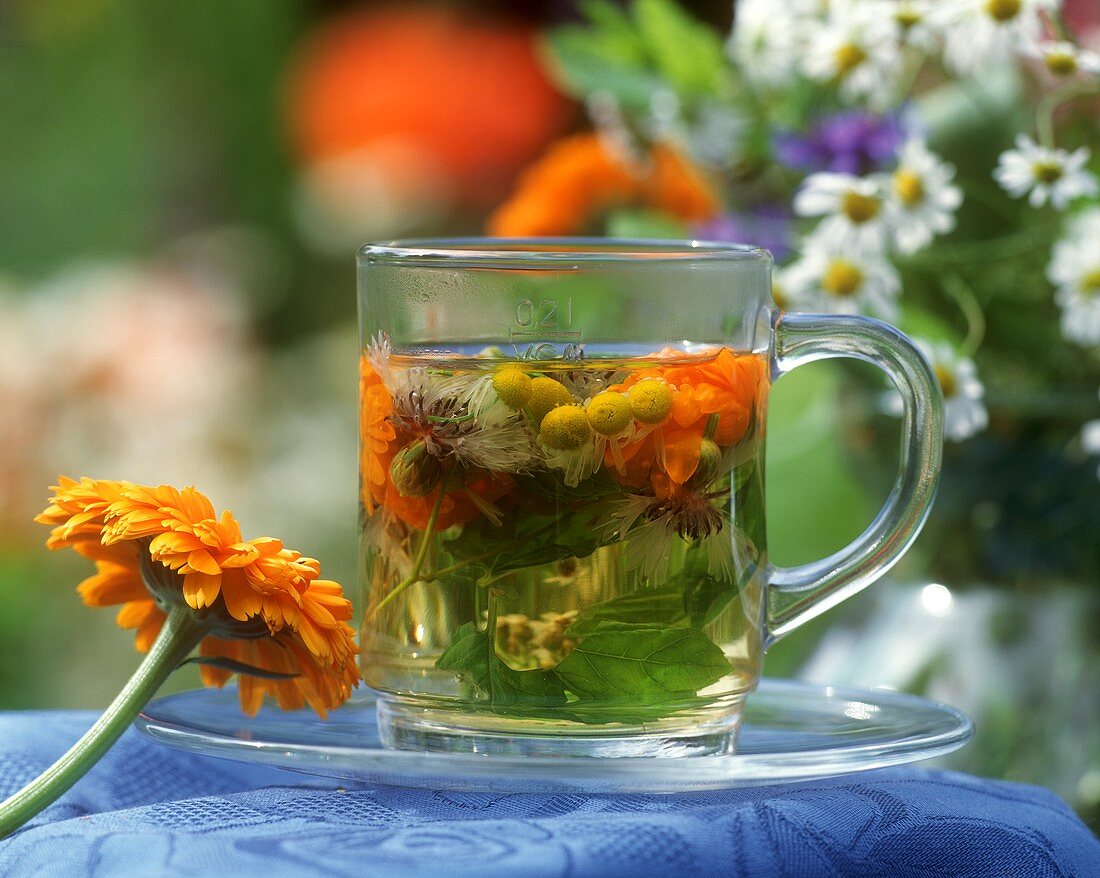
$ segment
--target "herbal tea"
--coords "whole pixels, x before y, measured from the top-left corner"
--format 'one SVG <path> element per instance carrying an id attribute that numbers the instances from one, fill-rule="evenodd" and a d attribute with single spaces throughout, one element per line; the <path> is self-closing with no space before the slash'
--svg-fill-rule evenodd
<path id="1" fill-rule="evenodd" d="M 760 354 L 713 347 L 701 352 L 666 349 L 646 357 L 541 361 L 506 360 L 493 348 L 471 357 L 395 356 L 384 336 L 363 351 L 360 377 L 363 579 L 368 589 L 362 632 L 362 669 L 367 684 L 391 696 L 416 695 L 418 705 L 469 714 L 485 727 L 513 727 L 531 719 L 569 729 L 608 724 L 645 725 L 724 704 L 732 711 L 758 678 L 764 577 L 763 428 L 768 383 L 767 360 Z"/>

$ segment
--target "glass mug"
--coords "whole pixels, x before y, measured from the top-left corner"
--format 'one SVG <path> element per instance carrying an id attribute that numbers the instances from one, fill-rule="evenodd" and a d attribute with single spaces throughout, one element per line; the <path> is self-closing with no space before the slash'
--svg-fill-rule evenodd
<path id="1" fill-rule="evenodd" d="M 770 254 L 738 245 L 598 239 L 412 240 L 362 248 L 358 263 L 360 334 L 361 667 L 365 681 L 377 694 L 382 742 L 396 748 L 541 755 L 666 756 L 732 752 L 746 699 L 760 678 L 764 652 L 777 639 L 882 576 L 911 544 L 930 509 L 940 465 L 942 404 L 937 380 L 913 342 L 886 324 L 857 316 L 780 314 L 771 298 Z M 799 365 L 832 356 L 873 362 L 893 380 L 905 406 L 900 467 L 892 492 L 876 519 L 854 543 L 821 562 L 786 569 L 767 562 L 763 478 L 766 403 L 771 380 Z"/>

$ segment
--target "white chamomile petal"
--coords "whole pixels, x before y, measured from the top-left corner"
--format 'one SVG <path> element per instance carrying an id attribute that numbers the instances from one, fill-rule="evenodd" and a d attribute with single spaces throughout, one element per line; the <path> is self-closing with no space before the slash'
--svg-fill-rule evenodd
<path id="1" fill-rule="evenodd" d="M 936 236 L 950 232 L 955 227 L 955 212 L 962 203 L 962 191 L 952 183 L 955 173 L 954 166 L 944 162 L 928 150 L 923 140 L 911 139 L 905 143 L 899 153 L 898 165 L 891 177 L 886 203 L 886 213 L 894 235 L 895 246 L 901 253 L 913 253 L 928 245 Z"/>
<path id="2" fill-rule="evenodd" d="M 804 241 L 802 257 L 783 271 L 783 294 L 788 301 L 790 310 L 853 314 L 866 314 L 893 321 L 897 316 L 896 300 L 900 292 L 900 278 L 896 270 L 882 255 L 838 249 L 829 241 L 814 235 Z"/>
<path id="3" fill-rule="evenodd" d="M 1061 310 L 1060 328 L 1065 338 L 1083 346 L 1100 346 L 1100 207 L 1093 207 L 1077 215 L 1068 223 L 1065 234 L 1054 246 L 1051 260 L 1047 267 L 1047 277 L 1055 286 L 1055 301 Z"/>
<path id="4" fill-rule="evenodd" d="M 1063 210 L 1076 198 L 1095 195 L 1099 189 L 1096 177 L 1085 168 L 1090 155 L 1089 149 L 1082 147 L 1071 153 L 1063 149 L 1040 146 L 1026 135 L 1021 134 L 1017 136 L 1015 148 L 1002 153 L 993 175 L 1004 190 L 1014 197 L 1020 198 L 1026 196 L 1031 207 L 1040 207 L 1049 202 L 1056 210 Z"/>
<path id="5" fill-rule="evenodd" d="M 812 174 L 804 180 L 793 201 L 794 212 L 799 216 L 822 217 L 815 233 L 819 239 L 836 250 L 849 250 L 860 253 L 879 253 L 886 249 L 892 238 L 891 230 L 886 209 L 885 178 L 880 175 L 858 177 L 850 174 L 823 172 Z"/>

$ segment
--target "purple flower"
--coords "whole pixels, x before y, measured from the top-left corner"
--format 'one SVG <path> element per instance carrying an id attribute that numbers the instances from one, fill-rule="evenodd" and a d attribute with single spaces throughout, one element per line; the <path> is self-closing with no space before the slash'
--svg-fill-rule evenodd
<path id="1" fill-rule="evenodd" d="M 824 171 L 862 175 L 879 169 L 891 161 L 905 139 L 907 126 L 901 114 L 895 113 L 876 115 L 850 109 L 821 118 L 805 135 L 788 131 L 774 134 L 773 147 L 777 160 L 790 168 L 807 172 Z"/>
<path id="2" fill-rule="evenodd" d="M 790 229 L 791 217 L 780 205 L 762 205 L 747 212 L 721 214 L 692 228 L 692 233 L 697 239 L 748 244 L 769 250 L 778 262 L 790 253 L 791 234 Z"/>

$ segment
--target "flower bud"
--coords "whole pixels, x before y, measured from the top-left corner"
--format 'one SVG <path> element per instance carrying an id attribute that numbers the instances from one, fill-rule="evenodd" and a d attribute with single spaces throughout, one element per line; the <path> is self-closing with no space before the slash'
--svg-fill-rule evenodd
<path id="1" fill-rule="evenodd" d="M 422 440 L 417 440 L 401 449 L 393 459 L 390 469 L 391 480 L 400 494 L 409 497 L 421 497 L 429 494 L 439 481 L 442 469 L 439 459 L 430 454 Z"/>
<path id="2" fill-rule="evenodd" d="M 720 476 L 723 468 L 723 454 L 721 449 L 713 439 L 703 437 L 701 441 L 699 462 L 691 481 L 694 485 L 705 486 Z"/>

